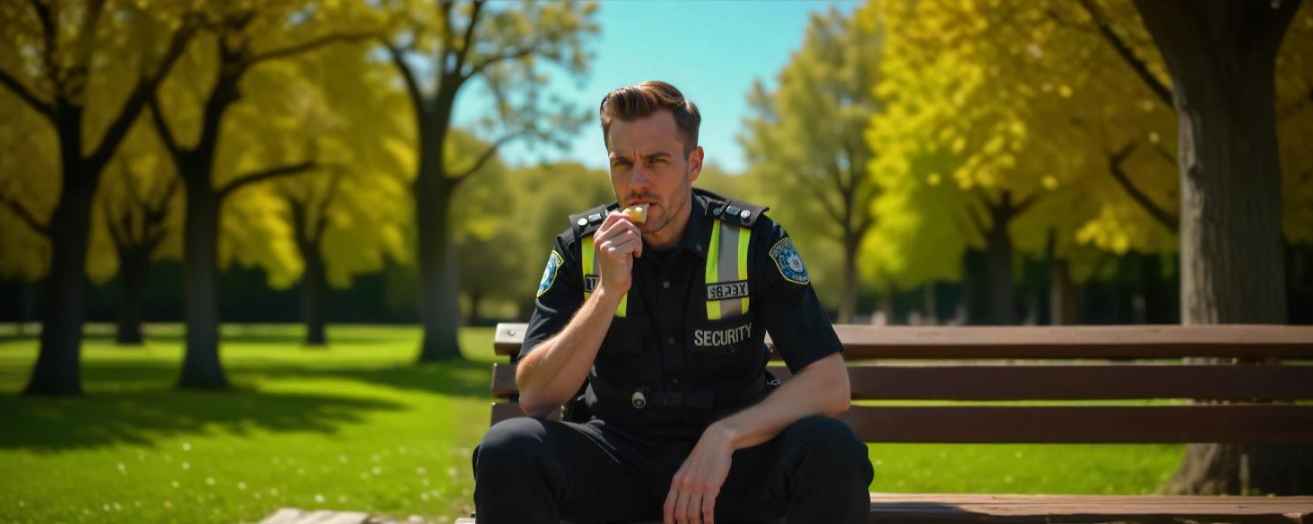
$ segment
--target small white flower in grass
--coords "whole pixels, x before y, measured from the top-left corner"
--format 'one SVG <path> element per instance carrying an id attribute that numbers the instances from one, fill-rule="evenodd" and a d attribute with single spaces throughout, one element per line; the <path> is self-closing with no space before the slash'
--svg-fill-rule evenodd
<path id="1" fill-rule="evenodd" d="M 347 455 L 339 455 L 338 458 L 339 462 L 344 464 L 348 462 L 348 458 Z"/>
<path id="2" fill-rule="evenodd" d="M 172 487 L 174 488 L 178 488 L 180 487 L 180 483 L 177 481 L 175 480 L 171 482 Z"/>
<path id="3" fill-rule="evenodd" d="M 108 504 L 104 504 L 102 507 L 103 511 L 107 512 L 111 511 L 111 506 Z"/>
<path id="4" fill-rule="evenodd" d="M 322 503 L 326 500 L 322 494 L 316 494 L 314 497 L 315 502 L 318 503 Z"/>
<path id="5" fill-rule="evenodd" d="M 19 508 L 25 507 L 25 501 L 20 500 L 18 503 L 17 502 Z"/>
<path id="6" fill-rule="evenodd" d="M 216 483 L 213 477 L 206 477 L 205 482 L 207 485 L 212 486 Z"/>
<path id="7" fill-rule="evenodd" d="M 453 477 L 453 478 L 457 476 L 458 472 L 457 468 L 453 467 L 448 467 L 447 472 L 448 476 Z"/>
<path id="8" fill-rule="evenodd" d="M 120 503 L 116 502 L 112 504 L 115 511 L 122 511 L 122 507 Z"/>
<path id="9" fill-rule="evenodd" d="M 184 452 L 189 451 L 190 451 L 192 447 L 190 442 L 183 442 L 181 446 L 181 448 Z"/>
<path id="10" fill-rule="evenodd" d="M 360 475 L 361 480 L 368 480 L 369 476 L 370 475 L 366 472 L 362 472 Z"/>
<path id="11" fill-rule="evenodd" d="M 275 488 L 271 488 L 270 491 L 270 495 L 275 497 L 278 496 L 278 490 Z"/>
<path id="12" fill-rule="evenodd" d="M 421 500 L 424 501 L 428 501 L 430 497 L 428 493 L 424 492 L 425 493 L 421 493 Z"/>
<path id="13" fill-rule="evenodd" d="M 371 473 L 376 476 L 381 476 L 382 472 L 382 468 L 378 466 L 376 466 L 371 469 Z"/>
<path id="14" fill-rule="evenodd" d="M 425 478 L 421 480 L 421 481 L 424 486 L 429 486 L 430 482 L 431 481 L 427 478 Z"/>
<path id="15" fill-rule="evenodd" d="M 182 469 L 187 470 L 189 470 L 191 466 L 189 462 L 184 461 L 181 465 Z"/>
<path id="16" fill-rule="evenodd" d="M 245 482 L 238 481 L 237 485 L 238 489 L 243 491 L 247 489 L 247 486 Z"/>
<path id="17" fill-rule="evenodd" d="M 416 470 L 417 474 L 421 476 L 426 476 L 427 474 L 427 469 L 424 467 L 417 467 Z"/>
<path id="18" fill-rule="evenodd" d="M 116 465 L 117 470 L 121 473 L 126 474 L 126 466 L 124 463 L 120 462 Z"/>

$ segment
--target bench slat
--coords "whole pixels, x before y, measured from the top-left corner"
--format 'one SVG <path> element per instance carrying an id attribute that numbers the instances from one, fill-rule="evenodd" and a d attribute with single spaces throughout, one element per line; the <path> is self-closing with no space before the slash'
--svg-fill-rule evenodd
<path id="1" fill-rule="evenodd" d="M 1305 443 L 1313 441 L 1313 411 L 1306 406 L 1259 404 L 1226 404 L 1222 405 L 1149 406 L 1095 406 L 1073 407 L 1038 406 L 854 406 L 840 417 L 851 426 L 862 440 L 870 442 L 944 443 L 1179 443 L 1206 442 L 1257 443 Z"/>
<path id="2" fill-rule="evenodd" d="M 1278 358 L 1313 358 L 1313 326 L 1224 324 L 1218 325 L 1056 326 L 891 326 L 835 325 L 836 331 L 845 347 L 846 357 L 853 360 L 870 358 L 915 359 L 937 358 L 954 359 L 1147 358 L 1213 357 Z M 522 323 L 500 323 L 495 335 L 495 350 L 498 355 L 509 356 L 517 353 L 527 325 Z"/>
<path id="3" fill-rule="evenodd" d="M 1204 442 L 1263 443 L 1305 443 L 1313 441 L 1313 409 L 1292 405 L 1248 404 L 1156 406 L 1095 406 L 1073 407 L 1033 406 L 853 406 L 839 418 L 850 425 L 862 441 L 893 443 L 1181 443 Z M 493 405 L 492 423 L 523 414 L 515 403 L 500 402 Z"/>
<path id="4" fill-rule="evenodd" d="M 1313 399 L 1313 366 L 1227 365 L 1010 365 L 952 366 L 853 366 L 848 368 L 853 399 L 997 400 L 1080 400 L 1125 399 L 1296 400 Z M 495 363 L 491 390 L 494 397 L 508 398 L 517 392 L 514 376 L 515 363 Z M 789 375 L 786 367 L 772 364 L 771 371 L 783 379 Z"/>
<path id="5" fill-rule="evenodd" d="M 1131 496 L 1075 495 L 993 495 L 872 493 L 869 522 L 878 523 L 1003 522 L 1045 523 L 1054 522 L 1104 522 L 1121 519 L 1148 522 L 1177 523 L 1185 519 L 1208 522 L 1217 521 L 1252 523 L 1272 523 L 1293 524 L 1306 523 L 1313 519 L 1313 497 L 1281 497 Z"/>

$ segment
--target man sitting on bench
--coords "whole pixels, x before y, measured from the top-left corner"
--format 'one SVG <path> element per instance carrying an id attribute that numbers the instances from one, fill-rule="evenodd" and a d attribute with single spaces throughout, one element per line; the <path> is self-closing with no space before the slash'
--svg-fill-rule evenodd
<path id="1" fill-rule="evenodd" d="M 474 452 L 476 518 L 482 524 L 634 521 L 662 519 L 667 523 L 767 521 L 862 523 L 870 510 L 867 488 L 874 474 L 863 442 L 834 416 L 848 409 L 850 390 L 840 342 L 818 302 L 801 259 L 787 234 L 757 207 L 692 188 L 702 168 L 703 150 L 696 145 L 700 118 L 697 107 L 668 83 L 652 81 L 613 90 L 601 102 L 600 115 L 616 202 L 571 217 L 570 228 L 557 237 L 539 286 L 535 310 L 515 363 L 520 407 L 531 416 L 511 418 L 493 426 Z M 766 330 L 794 377 L 781 386 L 767 371 Z M 566 421 L 547 420 L 563 404 Z"/>

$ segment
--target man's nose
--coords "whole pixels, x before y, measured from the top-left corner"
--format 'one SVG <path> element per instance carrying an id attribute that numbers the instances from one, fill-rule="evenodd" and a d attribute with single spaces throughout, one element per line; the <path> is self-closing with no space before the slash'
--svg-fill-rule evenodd
<path id="1" fill-rule="evenodd" d="M 646 189 L 651 181 L 651 169 L 640 162 L 635 164 L 630 182 L 634 189 L 639 190 Z"/>

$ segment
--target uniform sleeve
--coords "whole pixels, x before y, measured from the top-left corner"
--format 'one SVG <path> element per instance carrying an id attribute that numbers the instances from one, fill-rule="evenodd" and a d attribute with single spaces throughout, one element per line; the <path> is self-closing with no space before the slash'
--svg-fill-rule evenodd
<path id="1" fill-rule="evenodd" d="M 833 353 L 841 353 L 843 349 L 831 322 L 821 306 L 812 286 L 806 267 L 792 240 L 781 226 L 762 216 L 754 226 L 751 257 L 752 261 L 752 290 L 751 307 L 757 311 L 779 354 L 792 373 L 796 373 L 810 364 Z"/>
<path id="2" fill-rule="evenodd" d="M 582 277 L 576 251 L 569 240 L 571 236 L 568 232 L 557 237 L 552 252 L 548 255 L 545 268 L 538 287 L 534 310 L 532 314 L 518 355 L 512 360 L 517 361 L 525 356 L 537 345 L 562 330 L 583 303 Z"/>

